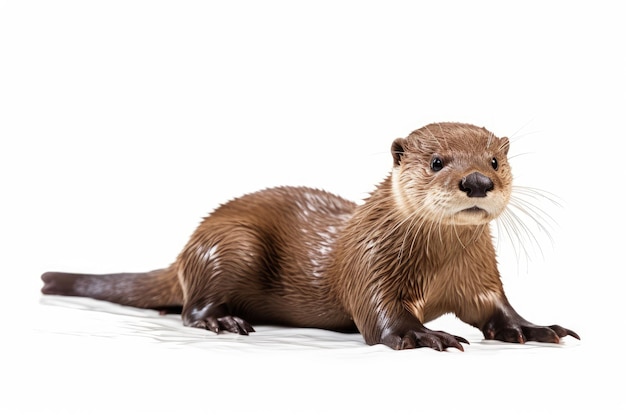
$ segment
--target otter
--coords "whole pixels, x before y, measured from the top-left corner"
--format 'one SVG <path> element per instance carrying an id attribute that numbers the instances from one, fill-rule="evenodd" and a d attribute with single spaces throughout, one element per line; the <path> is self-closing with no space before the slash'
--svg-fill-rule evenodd
<path id="1" fill-rule="evenodd" d="M 91 297 L 133 307 L 180 312 L 184 325 L 219 333 L 224 331 L 247 335 L 254 331 L 253 324 L 270 324 L 297 327 L 312 327 L 344 332 L 360 332 L 368 345 L 381 344 L 397 349 L 428 347 L 441 351 L 453 348 L 463 351 L 464 338 L 427 328 L 424 324 L 448 312 L 481 331 L 485 338 L 517 343 L 529 341 L 557 343 L 567 335 L 580 339 L 576 332 L 557 325 L 543 326 L 526 321 L 509 303 L 503 291 L 489 224 L 505 211 L 512 192 L 512 173 L 507 157 L 510 145 L 508 137 L 498 137 L 484 128 L 462 123 L 433 123 L 391 143 L 392 170 L 360 206 L 326 191 L 303 187 L 275 187 L 248 194 L 221 205 L 201 222 L 175 261 L 167 268 L 145 273 L 121 273 L 102 275 L 47 272 L 42 275 L 44 294 Z"/>

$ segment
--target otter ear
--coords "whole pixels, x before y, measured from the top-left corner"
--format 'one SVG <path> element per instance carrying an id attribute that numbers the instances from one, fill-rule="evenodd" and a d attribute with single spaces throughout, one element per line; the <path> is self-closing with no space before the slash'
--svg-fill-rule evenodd
<path id="1" fill-rule="evenodd" d="M 404 146 L 405 140 L 402 138 L 398 138 L 393 142 L 391 147 L 391 151 L 394 161 L 394 166 L 399 166 L 402 158 L 403 158 L 404 154 Z"/>
<path id="2" fill-rule="evenodd" d="M 500 149 L 506 154 L 504 155 L 508 154 L 510 143 L 508 137 L 503 137 L 500 140 L 501 144 L 500 145 Z"/>

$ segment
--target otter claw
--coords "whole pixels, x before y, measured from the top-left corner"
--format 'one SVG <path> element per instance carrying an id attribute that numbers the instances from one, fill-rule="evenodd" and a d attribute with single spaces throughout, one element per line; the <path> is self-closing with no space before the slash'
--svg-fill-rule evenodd
<path id="1" fill-rule="evenodd" d="M 242 319 L 238 317 L 232 316 L 226 316 L 218 319 L 218 321 L 221 325 L 221 327 L 230 332 L 239 334 L 244 335 L 248 335 L 249 332 L 253 332 L 255 331 L 252 326 Z"/>
<path id="2" fill-rule="evenodd" d="M 578 334 L 573 331 L 557 325 L 545 326 L 536 325 L 527 321 L 520 316 L 508 304 L 503 310 L 495 313 L 482 328 L 483 333 L 486 339 L 494 339 L 506 342 L 518 343 L 522 344 L 529 341 L 548 343 L 559 343 L 561 338 L 567 336 L 571 336 L 580 340 Z"/>
<path id="3" fill-rule="evenodd" d="M 242 335 L 247 335 L 250 333 L 255 331 L 253 327 L 244 320 L 238 317 L 231 316 L 218 317 L 220 318 L 209 317 L 190 323 L 189 326 L 208 330 L 217 334 L 223 331 L 225 331 Z"/>
<path id="4" fill-rule="evenodd" d="M 562 327 L 558 325 L 550 325 L 552 326 L 547 326 L 551 329 L 561 338 L 569 335 L 579 340 L 581 340 L 580 339 L 579 335 L 575 332 L 571 330 Z"/>
<path id="5" fill-rule="evenodd" d="M 215 333 L 219 333 L 220 329 L 220 326 L 218 320 L 213 317 L 209 317 L 205 319 L 206 326 L 205 328 Z"/>
<path id="6" fill-rule="evenodd" d="M 469 346 L 470 342 L 465 339 L 465 338 L 457 336 L 454 336 L 456 340 L 460 343 L 468 344 Z"/>
<path id="7" fill-rule="evenodd" d="M 425 328 L 421 330 L 412 330 L 408 331 L 402 336 L 391 334 L 382 339 L 382 343 L 396 350 L 412 349 L 422 347 L 429 347 L 438 351 L 444 351 L 450 348 L 455 348 L 461 351 L 465 351 L 461 343 L 470 344 L 465 338 L 438 331 L 433 331 Z"/>
<path id="8" fill-rule="evenodd" d="M 214 305 L 209 303 L 199 307 L 191 308 L 187 311 L 183 311 L 183 323 L 187 326 L 205 329 L 219 334 L 222 330 L 242 335 L 247 335 L 251 332 L 255 331 L 251 325 L 239 317 L 230 315 L 225 305 Z"/>

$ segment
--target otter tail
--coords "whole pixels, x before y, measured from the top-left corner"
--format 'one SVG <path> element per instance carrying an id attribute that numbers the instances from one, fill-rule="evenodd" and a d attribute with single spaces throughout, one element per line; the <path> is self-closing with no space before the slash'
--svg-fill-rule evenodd
<path id="1" fill-rule="evenodd" d="M 169 268 L 157 270 L 145 273 L 120 273 L 104 275 L 77 274 L 58 272 L 46 272 L 41 277 L 44 283 L 42 293 L 47 294 L 88 297 L 129 306 L 159 310 L 163 312 L 179 312 L 183 302 L 183 295 L 174 266 Z"/>

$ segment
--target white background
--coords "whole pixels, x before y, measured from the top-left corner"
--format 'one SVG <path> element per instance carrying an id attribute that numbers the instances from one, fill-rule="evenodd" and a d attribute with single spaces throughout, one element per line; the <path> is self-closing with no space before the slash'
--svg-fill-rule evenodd
<path id="1" fill-rule="evenodd" d="M 624 230 L 622 199 L 626 56 L 623 39 L 626 35 L 619 2 L 411 2 L 285 1 L 122 1 L 0 2 L 0 267 L 3 299 L 2 378 L 7 384 L 0 395 L 1 405 L 12 415 L 155 415 L 195 410 L 230 412 L 303 414 L 355 412 L 402 413 L 479 411 L 486 414 L 553 414 L 559 410 L 624 410 L 623 388 Z M 470 122 L 512 138 L 511 156 L 517 185 L 537 187 L 557 195 L 560 206 L 540 203 L 551 214 L 550 238 L 533 227 L 539 242 L 525 242 L 531 257 L 517 256 L 509 239 L 498 239 L 502 276 L 511 302 L 527 318 L 541 324 L 559 323 L 580 333 L 582 342 L 567 337 L 560 347 L 484 344 L 478 331 L 447 317 L 433 326 L 467 337 L 473 343 L 463 352 L 438 353 L 423 349 L 403 353 L 362 345 L 360 336 L 263 328 L 248 339 L 214 337 L 184 329 L 176 317 L 150 318 L 135 310 L 39 296 L 40 274 L 47 270 L 96 272 L 141 271 L 167 266 L 175 257 L 201 218 L 224 201 L 264 187 L 289 184 L 321 187 L 359 202 L 391 169 L 390 141 L 426 124 L 440 121 Z M 165 343 L 126 336 L 135 326 L 138 334 L 164 335 Z"/>

